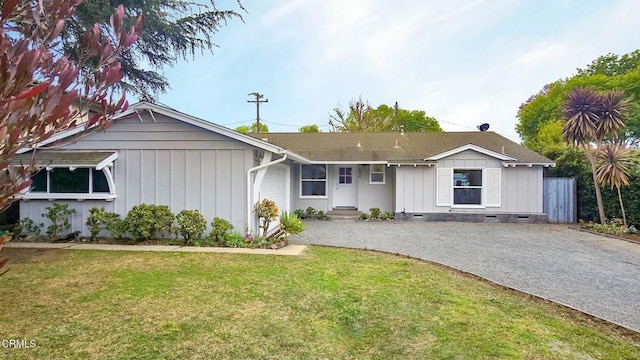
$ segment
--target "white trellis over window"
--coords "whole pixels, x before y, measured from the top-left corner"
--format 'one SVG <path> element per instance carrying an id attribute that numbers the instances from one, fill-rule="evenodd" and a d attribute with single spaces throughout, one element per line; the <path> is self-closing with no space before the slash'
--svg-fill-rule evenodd
<path id="1" fill-rule="evenodd" d="M 17 155 L 13 158 L 13 166 L 26 166 L 33 160 L 33 164 L 39 171 L 32 175 L 32 183 L 29 189 L 22 194 L 22 199 L 67 199 L 86 200 L 90 199 L 103 200 L 112 200 L 116 198 L 115 185 L 113 175 L 113 163 L 119 155 L 114 151 L 53 151 L 37 150 L 34 158 L 32 153 L 25 153 Z"/>

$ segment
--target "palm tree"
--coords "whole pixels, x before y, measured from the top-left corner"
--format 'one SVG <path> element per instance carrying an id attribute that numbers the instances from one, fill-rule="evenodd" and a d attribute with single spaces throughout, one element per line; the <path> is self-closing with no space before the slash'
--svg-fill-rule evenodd
<path id="1" fill-rule="evenodd" d="M 600 185 L 596 177 L 597 167 L 595 154 L 602 147 L 603 141 L 610 137 L 616 137 L 620 130 L 626 126 L 626 121 L 630 107 L 629 102 L 625 100 L 623 91 L 613 90 L 601 93 L 591 88 L 573 88 L 568 94 L 562 109 L 562 114 L 565 121 L 563 127 L 563 138 L 570 144 L 582 149 L 591 165 L 600 220 L 603 225 L 606 221 Z"/>
<path id="2" fill-rule="evenodd" d="M 611 188 L 616 187 L 623 218 L 623 225 L 627 226 L 625 211 L 621 194 L 620 187 L 629 184 L 628 174 L 630 169 L 634 164 L 632 151 L 620 142 L 607 144 L 598 151 L 597 161 L 598 165 L 596 176 L 599 183 L 604 186 L 609 185 Z"/>

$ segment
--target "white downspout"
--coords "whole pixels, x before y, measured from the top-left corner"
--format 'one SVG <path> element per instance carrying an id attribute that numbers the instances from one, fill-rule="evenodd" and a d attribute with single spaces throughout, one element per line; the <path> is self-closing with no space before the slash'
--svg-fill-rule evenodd
<path id="1" fill-rule="evenodd" d="M 259 165 L 251 168 L 247 171 L 247 231 L 250 232 L 252 228 L 251 227 L 251 218 L 253 201 L 252 196 L 253 195 L 251 183 L 251 175 L 252 173 L 261 169 L 266 168 L 272 165 L 284 162 L 287 158 L 287 152 L 285 152 L 282 158 L 268 163 Z"/>

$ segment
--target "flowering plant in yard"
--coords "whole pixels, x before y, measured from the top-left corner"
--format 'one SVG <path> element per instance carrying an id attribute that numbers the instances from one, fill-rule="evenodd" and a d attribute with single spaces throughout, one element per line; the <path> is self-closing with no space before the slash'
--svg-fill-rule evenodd
<path id="1" fill-rule="evenodd" d="M 207 227 L 207 222 L 198 210 L 183 210 L 176 216 L 176 220 L 179 226 L 173 228 L 173 231 L 183 237 L 186 245 L 191 245 L 194 240 L 200 240 Z"/>
<path id="2" fill-rule="evenodd" d="M 262 235 L 264 236 L 268 230 L 271 222 L 277 218 L 279 214 L 279 209 L 274 200 L 264 199 L 255 205 L 254 210 L 257 216 L 262 219 L 261 225 L 260 227 L 263 231 Z"/>

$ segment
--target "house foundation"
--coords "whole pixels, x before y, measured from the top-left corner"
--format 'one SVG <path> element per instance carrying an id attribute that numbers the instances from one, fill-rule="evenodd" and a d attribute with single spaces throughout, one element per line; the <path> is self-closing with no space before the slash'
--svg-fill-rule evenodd
<path id="1" fill-rule="evenodd" d="M 417 213 L 395 212 L 395 220 L 400 221 L 416 221 L 439 222 L 486 222 L 509 223 L 544 223 L 548 222 L 548 215 L 544 213 L 470 213 L 466 212 L 434 213 Z"/>

